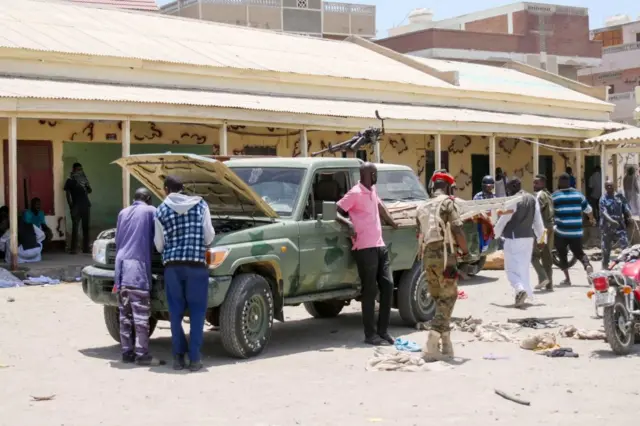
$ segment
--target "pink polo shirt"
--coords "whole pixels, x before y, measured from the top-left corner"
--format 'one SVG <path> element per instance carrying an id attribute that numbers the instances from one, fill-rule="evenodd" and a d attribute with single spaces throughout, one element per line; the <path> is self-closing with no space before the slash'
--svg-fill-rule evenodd
<path id="1" fill-rule="evenodd" d="M 375 185 L 369 190 L 360 183 L 356 184 L 337 204 L 342 210 L 349 214 L 349 217 L 355 228 L 356 236 L 353 240 L 353 250 L 358 250 L 385 246 L 382 236 L 382 231 L 379 210 L 378 206 L 380 202 Z"/>

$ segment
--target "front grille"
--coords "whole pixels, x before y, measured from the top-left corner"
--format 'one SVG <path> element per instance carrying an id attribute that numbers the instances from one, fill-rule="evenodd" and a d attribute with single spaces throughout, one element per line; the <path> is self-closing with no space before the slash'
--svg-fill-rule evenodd
<path id="1" fill-rule="evenodd" d="M 107 265 L 114 266 L 115 264 L 116 252 L 115 243 L 108 243 L 106 250 L 106 257 Z M 154 248 L 153 249 L 152 256 L 151 261 L 152 259 L 152 269 L 154 272 L 163 269 L 162 259 L 162 255 Z"/>

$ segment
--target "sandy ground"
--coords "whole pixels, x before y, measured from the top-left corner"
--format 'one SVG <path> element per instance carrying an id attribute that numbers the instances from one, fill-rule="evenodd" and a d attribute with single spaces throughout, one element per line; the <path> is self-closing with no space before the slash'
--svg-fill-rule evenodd
<path id="1" fill-rule="evenodd" d="M 217 332 L 206 332 L 204 352 L 207 371 L 198 373 L 174 372 L 167 367 L 139 368 L 119 364 L 119 347 L 108 335 L 103 324 L 102 308 L 90 302 L 76 283 L 57 286 L 0 290 L 0 365 L 0 425 L 228 425 L 360 425 L 497 424 L 526 426 L 539 424 L 590 425 L 636 420 L 633 407 L 639 403 L 639 362 L 637 354 L 614 358 L 605 342 L 561 339 L 561 344 L 573 347 L 580 355 L 579 359 L 547 358 L 521 349 L 514 343 L 469 342 L 471 335 L 460 331 L 454 334 L 459 365 L 447 371 L 413 373 L 365 372 L 365 364 L 373 349 L 362 345 L 360 316 L 356 307 L 348 307 L 345 313 L 332 320 L 312 320 L 302 307 L 287 309 L 287 323 L 276 323 L 270 348 L 259 358 L 239 362 L 224 355 Z M 574 287 L 539 296 L 525 312 L 511 308 L 512 296 L 503 272 L 486 271 L 462 286 L 469 298 L 458 302 L 455 316 L 475 315 L 488 321 L 530 316 L 559 317 L 558 322 L 596 330 L 601 326 L 587 297 L 584 271 L 573 268 Z M 161 323 L 152 340 L 152 352 L 168 359 L 170 352 L 168 323 Z M 393 332 L 423 344 L 425 333 L 401 327 L 399 317 L 394 313 Z M 494 394 L 495 387 L 530 401 L 532 406 L 519 406 Z M 32 396 L 56 395 L 52 401 L 34 402 Z M 487 353 L 508 358 L 494 361 L 482 359 Z M 562 273 L 556 270 L 556 282 Z M 526 329 L 525 336 L 536 331 Z"/>

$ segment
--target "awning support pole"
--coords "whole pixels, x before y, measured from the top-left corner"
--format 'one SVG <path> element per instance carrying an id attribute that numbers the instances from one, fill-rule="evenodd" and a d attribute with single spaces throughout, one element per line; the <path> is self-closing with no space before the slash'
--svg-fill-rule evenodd
<path id="1" fill-rule="evenodd" d="M 608 155 L 605 144 L 601 144 L 601 155 L 600 159 L 601 165 L 601 194 L 605 194 L 606 193 L 605 188 L 605 184 L 608 177 L 608 172 L 607 168 L 608 160 L 606 156 Z"/>
<path id="2" fill-rule="evenodd" d="M 228 138 L 227 125 L 227 121 L 223 121 L 225 122 L 220 126 L 219 136 L 220 150 L 220 155 L 224 156 L 228 155 Z"/>
<path id="3" fill-rule="evenodd" d="M 303 128 L 300 133 L 300 148 L 301 156 L 304 157 L 308 157 L 308 137 L 306 128 Z"/>
<path id="4" fill-rule="evenodd" d="M 435 136 L 434 149 L 434 169 L 436 170 L 440 169 L 442 165 L 441 152 L 441 134 L 436 134 Z M 431 176 L 427 176 L 427 182 L 429 182 L 431 178 Z"/>
<path id="5" fill-rule="evenodd" d="M 581 145 L 581 141 L 575 141 L 574 145 L 576 149 L 575 156 L 575 165 L 574 175 L 576 178 L 576 189 L 581 192 L 583 188 L 582 182 L 584 174 L 582 168 L 583 158 L 583 154 L 581 150 L 580 151 Z M 604 167 L 602 174 L 606 173 Z"/>
<path id="6" fill-rule="evenodd" d="M 533 156 L 533 172 L 534 178 L 540 173 L 539 170 L 539 142 L 538 138 L 533 138 L 532 140 Z"/>
<path id="7" fill-rule="evenodd" d="M 378 138 L 374 145 L 374 153 L 375 163 L 381 163 L 381 149 L 380 151 L 381 138 Z"/>
<path id="8" fill-rule="evenodd" d="M 8 160 L 9 172 L 9 210 L 10 232 L 10 242 L 11 268 L 13 271 L 17 270 L 18 260 L 18 199 L 17 194 L 18 190 L 17 179 L 17 117 L 10 117 L 9 120 Z"/>
<path id="9" fill-rule="evenodd" d="M 131 133 L 131 122 L 129 118 L 127 118 L 122 121 L 122 157 L 127 157 L 130 155 Z M 130 183 L 131 185 L 130 175 L 126 168 L 122 168 L 122 196 L 123 208 L 129 207 L 130 203 Z"/>
<path id="10" fill-rule="evenodd" d="M 495 180 L 496 174 L 495 176 L 496 170 L 496 138 L 495 134 L 494 134 L 490 136 L 489 141 L 489 165 L 491 177 L 492 175 Z"/>

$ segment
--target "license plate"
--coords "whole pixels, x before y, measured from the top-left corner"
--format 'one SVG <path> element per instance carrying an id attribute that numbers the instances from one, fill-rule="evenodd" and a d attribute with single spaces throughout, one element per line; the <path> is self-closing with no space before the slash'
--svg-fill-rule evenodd
<path id="1" fill-rule="evenodd" d="M 605 306 L 609 306 L 613 304 L 615 299 L 615 295 L 612 293 L 608 292 L 604 292 L 602 293 L 595 293 L 595 305 L 598 307 Z"/>

